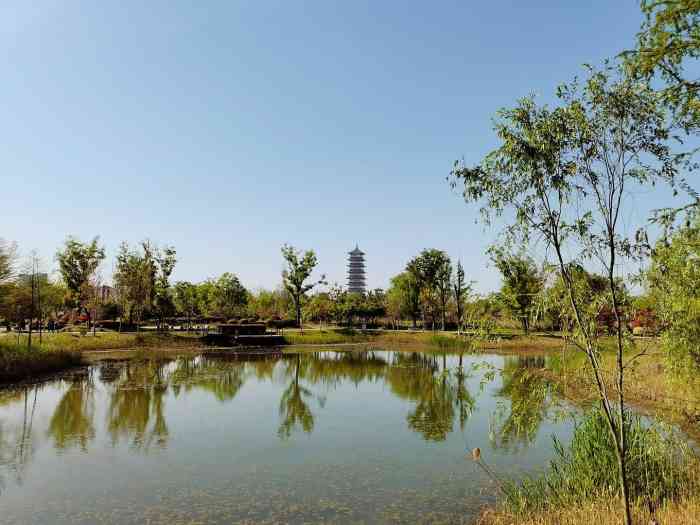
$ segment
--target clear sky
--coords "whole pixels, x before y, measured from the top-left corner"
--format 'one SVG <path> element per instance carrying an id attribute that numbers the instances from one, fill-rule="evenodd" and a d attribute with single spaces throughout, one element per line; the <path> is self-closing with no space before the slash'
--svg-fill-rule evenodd
<path id="1" fill-rule="evenodd" d="M 369 286 L 383 286 L 421 249 L 433 246 L 461 259 L 480 292 L 496 288 L 499 279 L 483 253 L 495 235 L 475 223 L 477 214 L 452 193 L 445 179 L 455 158 L 475 162 L 496 144 L 490 121 L 498 108 L 534 91 L 548 100 L 556 85 L 581 73 L 582 62 L 596 63 L 632 46 L 641 21 L 638 0 L 438 2 L 346 1 L 46 1 L 4 1 L 0 7 L 0 151 L 1 237 L 17 241 L 24 253 L 36 248 L 50 266 L 56 249 L 68 233 L 86 239 L 99 234 L 110 254 L 103 273 L 110 274 L 113 255 L 120 241 L 136 242 L 144 238 L 175 245 L 179 260 L 174 279 L 200 280 L 228 271 L 236 272 L 248 288 L 277 286 L 282 265 L 279 247 L 284 243 L 317 251 L 320 267 L 331 281 L 344 282 L 345 253 L 357 243 L 367 253 Z"/>

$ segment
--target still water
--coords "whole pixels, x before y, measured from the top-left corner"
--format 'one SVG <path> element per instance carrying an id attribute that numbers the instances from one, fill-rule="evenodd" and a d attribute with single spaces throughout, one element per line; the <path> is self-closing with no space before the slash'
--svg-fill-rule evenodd
<path id="1" fill-rule="evenodd" d="M 483 506 L 497 501 L 498 488 L 487 470 L 467 457 L 471 449 L 480 446 L 485 465 L 500 477 L 517 477 L 543 469 L 552 453 L 551 436 L 554 432 L 565 442 L 571 437 L 572 421 L 563 415 L 548 385 L 527 371 L 544 366 L 544 358 L 442 355 L 385 351 L 341 352 L 325 351 L 247 360 L 192 355 L 157 361 L 106 361 L 41 384 L 0 391 L 0 514 L 2 523 L 189 523 L 469 523 Z"/>

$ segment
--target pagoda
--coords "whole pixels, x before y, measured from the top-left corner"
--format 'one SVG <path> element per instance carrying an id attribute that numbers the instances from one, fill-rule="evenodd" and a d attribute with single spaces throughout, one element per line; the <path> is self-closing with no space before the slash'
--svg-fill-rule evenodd
<path id="1" fill-rule="evenodd" d="M 348 253 L 347 285 L 349 293 L 360 293 L 364 294 L 366 290 L 365 275 L 365 268 L 364 251 L 363 253 L 356 244 L 356 248 Z"/>

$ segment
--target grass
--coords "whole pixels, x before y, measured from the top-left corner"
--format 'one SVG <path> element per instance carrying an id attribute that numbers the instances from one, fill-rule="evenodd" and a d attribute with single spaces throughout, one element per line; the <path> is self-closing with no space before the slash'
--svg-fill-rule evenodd
<path id="1" fill-rule="evenodd" d="M 95 335 L 81 335 L 69 333 L 43 334 L 41 345 L 37 334 L 33 335 L 32 350 L 27 349 L 27 337 L 23 335 L 18 343 L 13 333 L 0 337 L 0 383 L 17 381 L 52 372 L 57 372 L 83 363 L 82 353 L 87 352 L 132 349 L 147 349 L 151 352 L 158 348 L 180 348 L 191 347 L 199 344 L 198 339 L 182 335 L 147 333 L 136 333 L 123 334 L 111 332 L 99 332 Z"/>
<path id="2" fill-rule="evenodd" d="M 562 338 L 533 335 L 534 336 L 524 336 L 511 333 L 504 333 L 487 341 L 474 338 L 464 334 L 460 336 L 452 332 L 414 331 L 403 330 L 395 331 L 391 330 L 365 331 L 345 328 L 341 329 L 309 330 L 304 332 L 288 331 L 283 335 L 286 345 L 316 345 L 370 343 L 381 347 L 385 346 L 391 349 L 417 351 L 512 353 L 521 352 L 537 352 L 561 349 L 564 344 Z"/>
<path id="3" fill-rule="evenodd" d="M 283 336 L 285 344 L 296 345 L 319 345 L 357 343 L 367 342 L 376 336 L 372 333 L 359 331 L 351 329 L 340 329 L 336 330 L 319 330 L 299 332 L 286 332 Z"/>
<path id="4" fill-rule="evenodd" d="M 164 333 L 145 332 L 139 333 L 98 332 L 94 335 L 90 333 L 83 335 L 72 333 L 44 334 L 42 346 L 50 350 L 95 351 L 122 349 L 141 347 L 168 346 L 190 346 L 197 343 L 198 339 L 184 335 Z M 34 333 L 34 341 L 38 341 L 38 337 Z M 26 336 L 22 339 L 26 342 Z"/>
<path id="5" fill-rule="evenodd" d="M 505 496 L 504 511 L 485 514 L 481 522 L 490 524 L 505 523 L 585 523 L 597 518 L 600 506 L 616 515 L 620 523 L 620 509 L 614 508 L 614 503 L 620 504 L 620 492 L 617 474 L 617 464 L 610 435 L 603 414 L 595 409 L 576 427 L 571 444 L 566 449 L 554 438 L 555 455 L 546 473 L 538 477 L 530 477 L 518 483 L 507 482 L 500 484 Z M 700 485 L 700 471 L 698 459 L 684 440 L 666 428 L 655 425 L 645 425 L 639 416 L 628 414 L 625 427 L 629 448 L 627 468 L 630 498 L 639 516 L 647 516 L 657 509 L 678 514 L 687 508 L 698 509 Z M 688 523 L 684 521 L 670 521 L 667 523 Z"/>
<path id="6" fill-rule="evenodd" d="M 438 333 L 439 334 L 433 334 L 428 340 L 428 344 L 443 351 L 470 351 L 475 347 L 471 340 L 466 338 Z"/>
<path id="7" fill-rule="evenodd" d="M 6 382 L 17 381 L 31 377 L 63 370 L 81 364 L 82 360 L 80 353 L 73 350 L 50 348 L 44 345 L 35 345 L 29 350 L 25 344 L 13 341 L 9 340 L 0 340 L 0 382 Z"/>

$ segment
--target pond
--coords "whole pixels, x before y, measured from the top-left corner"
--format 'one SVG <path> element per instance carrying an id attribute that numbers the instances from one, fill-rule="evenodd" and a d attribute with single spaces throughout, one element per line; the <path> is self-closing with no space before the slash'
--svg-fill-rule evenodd
<path id="1" fill-rule="evenodd" d="M 191 355 L 150 361 L 105 361 L 40 384 L 0 391 L 0 506 L 3 523 L 269 523 L 470 523 L 484 506 L 498 501 L 498 489 L 494 477 L 517 477 L 543 469 L 552 453 L 552 433 L 566 442 L 572 434 L 572 420 L 561 416 L 561 408 L 547 384 L 527 370 L 545 366 L 545 357 L 468 356 L 382 351 L 335 352 L 330 350 L 245 360 Z M 483 464 L 473 462 L 470 450 L 481 448 Z"/>

